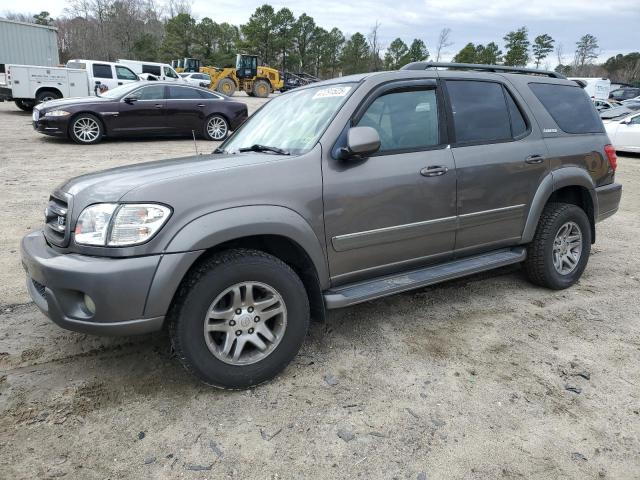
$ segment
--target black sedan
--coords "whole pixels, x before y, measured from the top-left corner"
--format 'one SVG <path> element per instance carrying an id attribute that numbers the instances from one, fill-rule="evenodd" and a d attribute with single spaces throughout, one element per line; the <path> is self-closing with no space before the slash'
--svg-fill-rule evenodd
<path id="1" fill-rule="evenodd" d="M 33 113 L 33 126 L 38 132 L 49 135 L 67 137 L 80 144 L 97 144 L 103 137 L 180 136 L 198 135 L 210 140 L 220 141 L 226 137 L 229 131 L 236 129 L 249 117 L 246 104 L 231 99 L 221 94 L 197 87 L 167 82 L 136 82 L 112 89 L 99 96 L 63 99 L 45 102 L 35 107 Z"/>

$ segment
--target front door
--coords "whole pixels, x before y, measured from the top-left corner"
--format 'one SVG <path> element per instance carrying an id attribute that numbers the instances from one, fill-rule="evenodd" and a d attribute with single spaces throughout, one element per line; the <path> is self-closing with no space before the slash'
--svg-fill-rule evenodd
<path id="1" fill-rule="evenodd" d="M 381 141 L 380 151 L 366 159 L 359 161 L 350 160 L 344 161 L 325 156 L 323 170 L 323 190 L 326 238 L 331 276 L 334 285 L 367 277 L 402 270 L 412 265 L 419 265 L 442 259 L 450 255 L 454 247 L 456 222 L 456 173 L 451 151 L 447 145 L 439 91 L 435 80 L 401 81 L 385 85 L 374 91 L 364 105 L 355 114 L 350 126 L 370 126 L 378 131 Z M 338 142 L 344 142 L 348 126 Z"/>
<path id="2" fill-rule="evenodd" d="M 614 146 L 624 150 L 625 148 L 631 151 L 638 151 L 640 148 L 640 115 L 637 115 L 628 120 L 628 123 L 622 123 L 618 124 L 615 139 Z"/>
<path id="3" fill-rule="evenodd" d="M 119 104 L 117 117 L 113 118 L 111 130 L 115 135 L 158 134 L 167 133 L 165 89 L 164 85 L 159 85 L 155 84 L 142 87 L 129 94 L 128 98 L 136 99 L 127 102 L 122 99 Z"/>
<path id="4" fill-rule="evenodd" d="M 454 130 L 452 149 L 457 171 L 457 210 L 459 227 L 456 238 L 456 253 L 460 255 L 516 243 L 522 234 L 527 212 L 536 189 L 548 169 L 548 151 L 538 129 L 529 121 L 521 102 L 517 102 L 507 86 L 499 82 L 472 80 L 447 80 L 446 84 Z"/>

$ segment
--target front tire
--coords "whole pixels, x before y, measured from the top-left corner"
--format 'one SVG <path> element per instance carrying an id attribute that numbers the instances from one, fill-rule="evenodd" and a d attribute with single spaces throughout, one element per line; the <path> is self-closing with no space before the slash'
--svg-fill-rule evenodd
<path id="1" fill-rule="evenodd" d="M 527 276 L 532 283 L 552 289 L 557 290 L 568 288 L 577 282 L 586 268 L 591 246 L 591 226 L 585 211 L 576 205 L 563 203 L 549 203 L 545 207 L 539 221 L 533 240 L 527 247 L 527 258 L 524 263 L 524 269 Z"/>
<path id="2" fill-rule="evenodd" d="M 14 101 L 17 107 L 24 111 L 32 111 L 35 105 L 35 102 L 27 100 L 16 100 Z"/>
<path id="3" fill-rule="evenodd" d="M 45 91 L 41 91 L 36 95 L 35 99 L 35 103 L 38 104 L 49 101 L 54 100 L 61 98 L 61 97 L 58 93 L 48 90 L 43 90 Z"/>
<path id="4" fill-rule="evenodd" d="M 101 141 L 104 131 L 101 121 L 94 115 L 86 113 L 87 114 L 80 114 L 71 120 L 69 128 L 69 137 L 75 142 L 79 144 L 95 144 Z"/>
<path id="5" fill-rule="evenodd" d="M 267 98 L 271 92 L 271 87 L 269 83 L 265 80 L 256 80 L 253 85 L 252 93 L 257 97 L 262 98 Z"/>
<path id="6" fill-rule="evenodd" d="M 196 267 L 183 281 L 169 313 L 170 336 L 174 350 L 185 368 L 205 383 L 219 388 L 242 389 L 262 383 L 273 378 L 287 366 L 300 349 L 309 327 L 309 304 L 305 289 L 300 279 L 289 266 L 274 256 L 256 250 L 236 249 L 216 254 Z"/>
<path id="7" fill-rule="evenodd" d="M 207 118 L 205 122 L 203 132 L 203 136 L 208 140 L 215 141 L 219 141 L 223 140 L 227 137 L 229 130 L 229 125 L 226 119 L 220 115 L 215 114 Z"/>

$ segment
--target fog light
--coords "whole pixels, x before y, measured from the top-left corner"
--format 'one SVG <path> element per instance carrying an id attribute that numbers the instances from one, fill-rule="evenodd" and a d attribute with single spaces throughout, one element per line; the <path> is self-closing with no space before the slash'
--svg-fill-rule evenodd
<path id="1" fill-rule="evenodd" d="M 95 304 L 91 297 L 86 294 L 84 294 L 84 302 L 87 309 L 92 315 L 95 314 L 96 309 Z"/>

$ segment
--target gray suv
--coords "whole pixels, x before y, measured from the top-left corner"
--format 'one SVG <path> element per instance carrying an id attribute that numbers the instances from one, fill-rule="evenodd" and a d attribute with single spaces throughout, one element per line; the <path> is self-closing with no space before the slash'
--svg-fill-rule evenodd
<path id="1" fill-rule="evenodd" d="M 51 193 L 43 229 L 24 236 L 21 252 L 29 291 L 36 305 L 57 324 L 71 330 L 104 335 L 130 335 L 168 328 L 175 352 L 186 368 L 207 384 L 228 388 L 244 388 L 271 379 L 295 357 L 306 335 L 310 319 L 323 320 L 326 311 L 519 262 L 531 282 L 552 289 L 564 289 L 576 283 L 585 269 L 596 234 L 595 224 L 617 212 L 622 186 L 614 182 L 616 156 L 592 103 L 580 86 L 553 72 L 482 65 L 411 63 L 399 71 L 362 74 L 318 83 L 277 96 L 258 111 L 212 154 L 128 166 L 73 178 Z"/>

